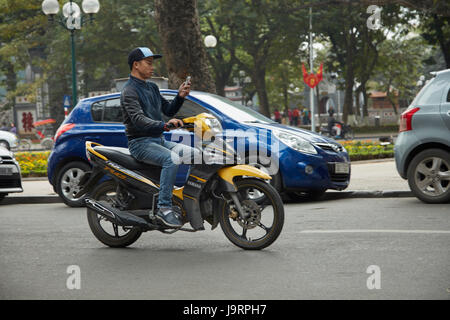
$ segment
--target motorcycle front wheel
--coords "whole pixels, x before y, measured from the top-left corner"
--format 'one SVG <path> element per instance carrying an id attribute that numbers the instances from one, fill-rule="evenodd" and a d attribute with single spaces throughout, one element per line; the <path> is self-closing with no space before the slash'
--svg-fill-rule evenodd
<path id="1" fill-rule="evenodd" d="M 133 227 L 124 227 L 118 226 L 108 221 L 103 217 L 95 212 L 95 211 L 88 208 L 87 211 L 87 217 L 90 228 L 95 237 L 104 244 L 110 247 L 119 248 L 126 247 L 134 243 L 141 236 L 142 232 L 139 228 Z M 112 203 L 116 194 L 117 184 L 113 181 L 109 180 L 102 183 L 93 190 L 90 198 L 97 201 L 104 201 Z"/>
<path id="2" fill-rule="evenodd" d="M 242 209 L 249 216 L 245 219 L 241 218 L 233 201 L 224 201 L 219 214 L 219 221 L 222 229 L 225 235 L 232 243 L 241 248 L 248 250 L 260 250 L 269 246 L 277 239 L 281 232 L 284 222 L 284 209 L 282 199 L 274 187 L 264 181 L 251 178 L 247 178 L 236 181 L 237 193 Z M 256 191 L 265 196 L 264 202 L 257 202 L 252 199 L 252 194 Z"/>

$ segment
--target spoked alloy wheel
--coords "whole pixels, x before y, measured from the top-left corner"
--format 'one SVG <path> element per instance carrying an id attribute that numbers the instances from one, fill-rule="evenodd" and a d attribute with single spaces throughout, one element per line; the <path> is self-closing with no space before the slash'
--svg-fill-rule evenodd
<path id="1" fill-rule="evenodd" d="M 61 186 L 62 192 L 67 199 L 73 200 L 75 199 L 74 195 L 80 190 L 79 183 L 81 179 L 84 175 L 85 171 L 79 168 L 72 168 L 64 172 L 61 179 Z"/>
<path id="2" fill-rule="evenodd" d="M 66 205 L 73 207 L 80 207 L 84 206 L 84 196 L 77 198 L 75 196 L 78 192 L 80 190 L 79 183 L 82 177 L 90 170 L 90 166 L 84 162 L 76 161 L 67 164 L 60 170 L 56 179 L 56 190 L 59 195 Z"/>
<path id="3" fill-rule="evenodd" d="M 413 193 L 421 200 L 428 203 L 442 203 L 450 201 L 450 154 L 444 150 L 436 149 L 430 149 L 421 152 L 414 158 L 409 167 L 408 172 L 408 182 Z"/>
<path id="4" fill-rule="evenodd" d="M 282 229 L 284 222 L 284 209 L 282 201 L 276 190 L 269 184 L 263 181 L 256 179 L 249 178 L 235 182 L 238 189 L 238 195 L 242 208 L 248 215 L 247 219 L 242 219 L 239 215 L 233 201 L 225 202 L 220 213 L 219 219 L 223 232 L 230 241 L 239 247 L 249 250 L 260 250 L 272 244 L 278 237 Z M 264 195 L 264 201 L 259 203 L 252 198 L 255 190 Z"/>
<path id="5" fill-rule="evenodd" d="M 126 227 L 118 226 L 107 220 L 102 216 L 96 213 L 95 211 L 88 208 L 87 211 L 87 216 L 90 228 L 96 238 L 107 246 L 114 247 L 125 247 L 130 245 L 136 241 L 142 233 L 139 228 L 133 227 Z M 116 195 L 117 184 L 113 181 L 107 181 L 96 187 L 92 194 L 91 198 L 97 201 L 105 202 L 111 205 Z"/>

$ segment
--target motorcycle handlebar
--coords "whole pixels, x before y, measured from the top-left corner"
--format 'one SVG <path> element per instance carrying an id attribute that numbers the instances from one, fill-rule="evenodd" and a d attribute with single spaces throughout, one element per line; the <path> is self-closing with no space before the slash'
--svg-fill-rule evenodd
<path id="1" fill-rule="evenodd" d="M 179 127 L 177 127 L 172 123 L 168 123 L 167 126 L 169 129 L 179 128 L 178 129 L 184 128 L 186 129 L 190 128 L 194 128 L 194 124 L 192 123 L 184 123 L 183 121 L 183 125 Z"/>

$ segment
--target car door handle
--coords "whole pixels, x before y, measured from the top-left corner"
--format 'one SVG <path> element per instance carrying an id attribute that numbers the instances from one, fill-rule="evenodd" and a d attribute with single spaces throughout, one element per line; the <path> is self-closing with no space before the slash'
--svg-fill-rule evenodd
<path id="1" fill-rule="evenodd" d="M 450 109 L 448 112 L 447 110 L 447 115 L 450 116 Z"/>

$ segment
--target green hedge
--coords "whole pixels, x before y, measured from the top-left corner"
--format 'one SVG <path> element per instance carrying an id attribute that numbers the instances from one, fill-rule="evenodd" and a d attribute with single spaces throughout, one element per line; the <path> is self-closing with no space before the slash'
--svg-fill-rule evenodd
<path id="1" fill-rule="evenodd" d="M 378 142 L 368 141 L 346 141 L 341 143 L 347 150 L 349 154 L 351 161 L 366 160 L 376 159 L 391 158 L 394 156 L 394 145 L 392 144 L 382 145 Z"/>
<path id="2" fill-rule="evenodd" d="M 367 133 L 384 133 L 388 134 L 393 133 L 398 133 L 400 127 L 396 124 L 392 124 L 390 125 L 383 125 L 378 127 L 372 126 L 363 126 L 359 127 L 355 126 L 354 128 L 352 125 L 353 132 L 358 134 Z"/>

